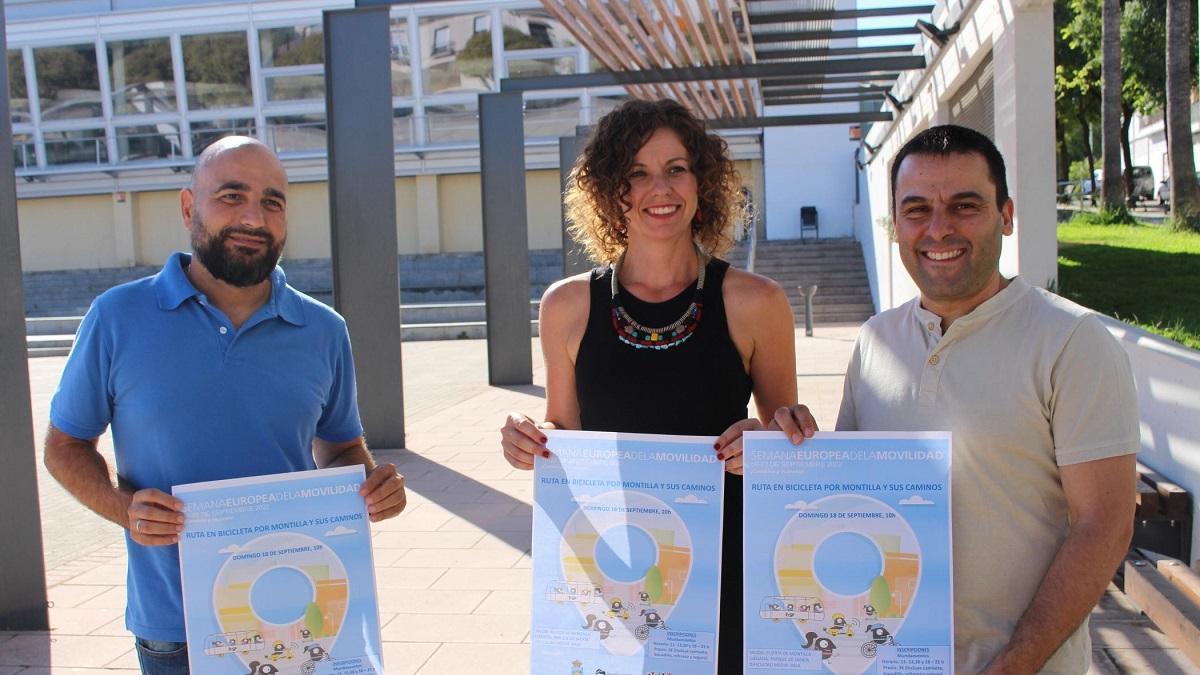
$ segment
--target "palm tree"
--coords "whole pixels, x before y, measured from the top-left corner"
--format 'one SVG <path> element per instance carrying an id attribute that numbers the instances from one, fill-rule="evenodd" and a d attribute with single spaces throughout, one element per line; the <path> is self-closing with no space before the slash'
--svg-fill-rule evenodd
<path id="1" fill-rule="evenodd" d="M 1166 90 L 1167 94 L 1166 121 L 1171 186 L 1171 218 L 1177 228 L 1200 229 L 1200 193 L 1197 189 L 1191 130 L 1190 97 L 1192 76 L 1190 24 L 1193 0 L 1168 0 L 1166 11 Z"/>
<path id="2" fill-rule="evenodd" d="M 1122 81 L 1120 63 L 1120 25 L 1121 13 L 1120 0 L 1103 0 L 1101 53 L 1102 63 L 1102 108 L 1101 113 L 1103 164 L 1102 204 L 1106 210 L 1115 211 L 1124 206 L 1123 183 L 1121 179 L 1121 152 L 1120 148 L 1121 122 Z"/>

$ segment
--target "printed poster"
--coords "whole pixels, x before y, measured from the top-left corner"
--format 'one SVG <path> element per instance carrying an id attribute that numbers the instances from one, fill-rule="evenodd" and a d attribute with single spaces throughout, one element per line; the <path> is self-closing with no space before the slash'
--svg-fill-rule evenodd
<path id="1" fill-rule="evenodd" d="M 536 459 L 533 522 L 532 670 L 539 675 L 580 675 L 713 674 L 716 667 L 724 468 L 712 449 L 715 438 L 556 431 L 547 431 L 551 459 Z"/>
<path id="2" fill-rule="evenodd" d="M 953 670 L 953 629 L 950 484 L 951 441 L 949 432 L 909 433 L 819 433 L 796 447 L 779 432 L 750 432 L 745 435 L 744 552 L 745 673 L 877 673 L 881 675 L 939 675 Z"/>
<path id="3" fill-rule="evenodd" d="M 380 675 L 384 674 L 368 514 L 358 490 L 366 477 L 362 465 L 174 486 L 173 494 L 184 502 L 185 523 L 179 546 L 190 669 L 195 673 L 251 675 Z"/>

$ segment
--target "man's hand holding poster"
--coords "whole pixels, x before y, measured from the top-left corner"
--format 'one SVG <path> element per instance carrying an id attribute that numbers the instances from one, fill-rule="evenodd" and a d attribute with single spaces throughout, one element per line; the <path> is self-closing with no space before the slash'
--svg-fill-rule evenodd
<path id="1" fill-rule="evenodd" d="M 263 675 L 382 675 L 383 671 L 369 522 L 364 501 L 358 492 L 365 478 L 362 465 L 175 486 L 172 493 L 184 502 L 185 524 L 179 545 L 191 672 Z"/>
<path id="2" fill-rule="evenodd" d="M 886 434 L 849 432 L 820 433 L 796 447 L 778 432 L 748 432 L 745 437 L 744 552 L 745 673 L 825 672 L 930 675 L 953 672 L 953 624 L 950 510 L 950 437 L 948 433 Z"/>

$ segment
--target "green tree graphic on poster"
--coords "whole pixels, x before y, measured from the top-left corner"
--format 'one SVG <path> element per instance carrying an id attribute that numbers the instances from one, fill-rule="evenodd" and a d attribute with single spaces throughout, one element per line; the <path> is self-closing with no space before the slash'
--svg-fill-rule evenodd
<path id="1" fill-rule="evenodd" d="M 881 575 L 873 579 L 870 589 L 870 602 L 881 616 L 891 608 L 891 593 L 889 585 L 885 577 Z"/>
<path id="2" fill-rule="evenodd" d="M 305 625 L 314 637 L 324 637 L 324 619 L 320 608 L 315 601 L 307 606 L 305 613 Z"/>
<path id="3" fill-rule="evenodd" d="M 648 568 L 644 581 L 644 589 L 651 602 L 657 602 L 662 595 L 664 589 L 661 571 L 657 565 L 653 565 Z"/>

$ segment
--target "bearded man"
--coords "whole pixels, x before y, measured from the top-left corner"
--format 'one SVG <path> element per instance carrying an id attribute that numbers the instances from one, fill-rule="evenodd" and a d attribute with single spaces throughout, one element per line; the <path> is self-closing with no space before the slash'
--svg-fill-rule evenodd
<path id="1" fill-rule="evenodd" d="M 180 192 L 183 225 L 190 233 L 192 254 L 173 253 L 159 274 L 113 288 L 96 299 L 83 320 L 51 406 L 44 462 L 51 474 L 84 505 L 125 529 L 129 563 L 126 626 L 133 634 L 144 674 L 188 673 L 177 543 L 184 524 L 180 501 L 170 495 L 171 485 L 356 464 L 365 465 L 368 475 L 361 490 L 373 522 L 396 516 L 405 506 L 404 480 L 392 464 L 376 466 L 365 444 L 357 406 L 353 360 L 345 322 L 336 312 L 289 287 L 278 263 L 287 235 L 287 177 L 275 153 L 254 138 L 226 137 L 209 146 L 197 160 L 191 184 Z M 96 441 L 111 425 L 116 465 L 115 484 Z"/>

